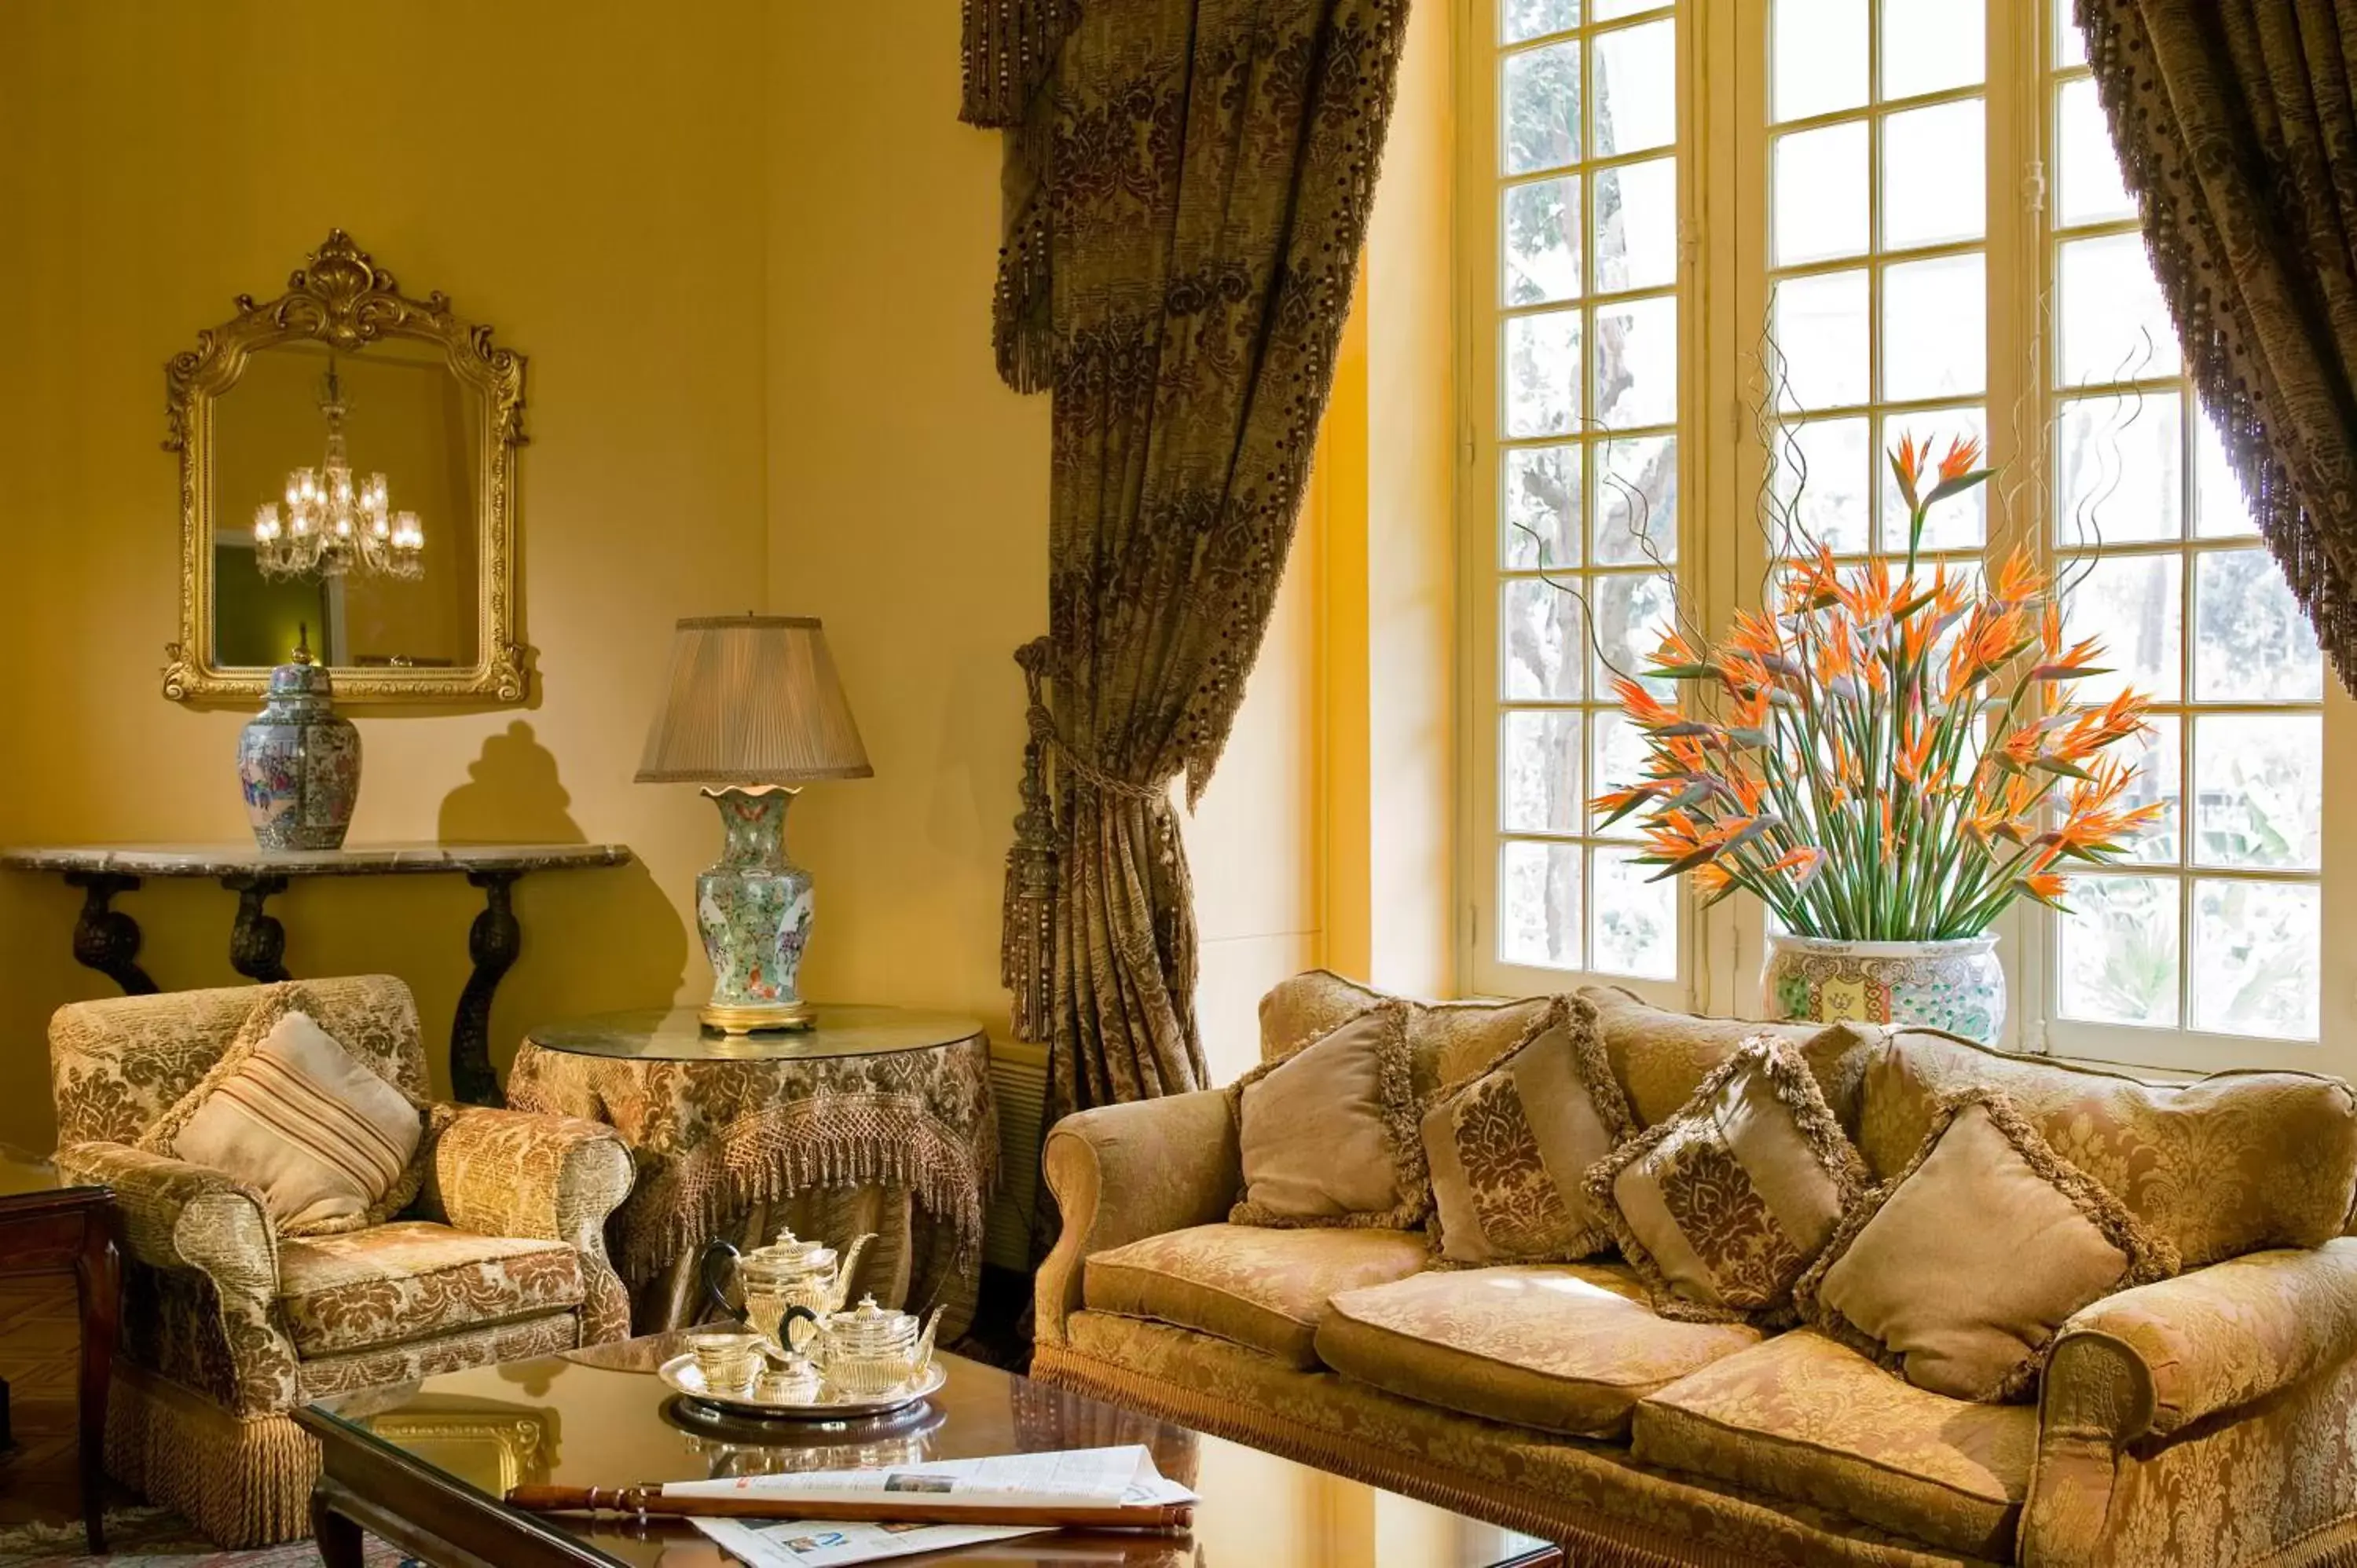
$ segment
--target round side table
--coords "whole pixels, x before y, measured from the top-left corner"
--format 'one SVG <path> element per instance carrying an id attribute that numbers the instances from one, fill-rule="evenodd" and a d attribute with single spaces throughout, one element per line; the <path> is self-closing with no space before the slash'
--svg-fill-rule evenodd
<path id="1" fill-rule="evenodd" d="M 633 1148 L 638 1183 L 608 1227 L 617 1269 L 632 1290 L 637 1333 L 675 1328 L 699 1320 L 706 1310 L 697 1262 L 705 1242 L 718 1236 L 758 1245 L 784 1225 L 841 1248 L 862 1231 L 878 1235 L 861 1261 L 852 1289 L 920 1312 L 944 1305 L 940 1341 L 952 1342 L 970 1323 L 979 1276 L 987 1203 L 997 1178 L 997 1137 L 986 1032 L 972 1016 L 873 1005 L 822 1004 L 813 1030 L 732 1036 L 702 1027 L 693 1008 L 619 1013 L 550 1023 L 529 1031 L 508 1077 L 507 1103 L 517 1109 L 584 1117 L 611 1124 Z"/>

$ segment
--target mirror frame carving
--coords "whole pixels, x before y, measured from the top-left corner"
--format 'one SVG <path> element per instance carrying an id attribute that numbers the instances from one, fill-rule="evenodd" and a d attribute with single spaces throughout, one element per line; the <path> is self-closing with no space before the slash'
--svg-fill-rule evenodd
<path id="1" fill-rule="evenodd" d="M 460 705 L 512 705 L 525 703 L 530 688 L 530 651 L 521 639 L 518 583 L 516 450 L 524 445 L 524 355 L 493 343 L 490 327 L 460 320 L 438 290 L 419 300 L 402 295 L 392 274 L 377 266 L 340 229 L 331 229 L 326 241 L 289 279 L 287 293 L 263 304 L 241 294 L 232 320 L 198 334 L 197 347 L 167 361 L 167 450 L 178 454 L 182 542 L 179 640 L 167 645 L 162 690 L 168 699 L 191 703 L 260 700 L 266 691 L 266 669 L 223 669 L 213 662 L 211 478 L 214 400 L 236 383 L 251 353 L 285 341 L 318 340 L 349 353 L 382 338 L 407 338 L 437 345 L 459 380 L 483 395 L 485 413 L 476 521 L 479 531 L 477 660 L 454 668 L 336 668 L 333 684 L 338 700 L 357 703 L 411 702 Z"/>

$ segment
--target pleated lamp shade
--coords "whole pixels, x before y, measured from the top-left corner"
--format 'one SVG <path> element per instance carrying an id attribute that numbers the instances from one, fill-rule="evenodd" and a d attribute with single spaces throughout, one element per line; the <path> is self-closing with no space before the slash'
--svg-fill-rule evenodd
<path id="1" fill-rule="evenodd" d="M 650 728 L 637 781 L 751 785 L 870 777 L 872 770 L 817 618 L 740 616 L 678 620 L 664 700 Z"/>

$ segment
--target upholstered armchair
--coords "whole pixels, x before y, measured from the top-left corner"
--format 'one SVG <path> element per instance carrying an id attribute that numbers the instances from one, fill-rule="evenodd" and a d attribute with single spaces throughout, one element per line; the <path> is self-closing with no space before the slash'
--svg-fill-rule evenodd
<path id="1" fill-rule="evenodd" d="M 630 1155 L 610 1128 L 583 1121 L 470 1106 L 432 1105 L 419 1157 L 426 1166 L 417 1199 L 384 1225 L 303 1239 L 279 1235 L 259 1193 L 221 1172 L 133 1146 L 226 1050 L 264 992 L 243 987 L 106 999 L 61 1008 L 49 1027 L 61 1173 L 113 1187 L 124 1215 L 128 1247 L 124 1334 L 105 1437 L 109 1472 L 229 1548 L 264 1544 L 308 1533 L 307 1498 L 319 1459 L 288 1411 L 314 1398 L 619 1338 L 629 1334 L 627 1294 L 607 1258 L 602 1226 L 632 1185 Z M 415 1004 L 400 980 L 371 977 L 294 983 L 299 1005 L 348 1052 L 421 1101 L 428 1087 Z"/>

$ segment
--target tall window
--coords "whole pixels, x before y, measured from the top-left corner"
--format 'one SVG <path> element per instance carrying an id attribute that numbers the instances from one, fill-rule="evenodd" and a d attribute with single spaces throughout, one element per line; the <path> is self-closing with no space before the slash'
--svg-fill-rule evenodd
<path id="1" fill-rule="evenodd" d="M 2095 702 L 2129 684 L 2158 700 L 2155 729 L 2140 765 L 2141 799 L 2170 803 L 2166 827 L 2137 843 L 2133 865 L 2080 879 L 2071 894 L 2075 916 L 2054 923 L 2056 1045 L 2135 1058 L 2139 1048 L 2119 1027 L 2314 1040 L 2319 1033 L 2319 948 L 2323 855 L 2323 664 L 2311 630 L 2255 532 L 2212 426 L 2195 402 L 2066 3 L 2057 4 L 2048 113 L 2054 425 L 2051 540 L 2071 598 L 2072 636 L 2101 636 L 2117 674 L 2081 687 L 2080 699 Z"/>
<path id="2" fill-rule="evenodd" d="M 1494 676 L 1480 769 L 1486 781 L 1491 929 L 1477 936 L 1483 983 L 1514 985 L 1507 972 L 1567 970 L 1671 982 L 1679 974 L 1679 891 L 1648 880 L 1628 839 L 1599 832 L 1585 803 L 1594 779 L 1643 754 L 1611 710 L 1610 673 L 1637 668 L 1670 622 L 1679 543 L 1681 273 L 1679 5 L 1615 0 L 1500 0 L 1484 27 L 1485 208 L 1476 382 L 1495 390 L 1474 416 L 1477 448 L 1489 454 L 1482 499 L 1491 589 L 1478 620 Z"/>
<path id="3" fill-rule="evenodd" d="M 1903 435 L 1986 438 L 1987 310 L 1983 15 L 1979 0 L 1772 0 L 1769 43 L 1768 258 L 1773 334 L 1767 368 L 1782 411 L 1805 417 L 1783 425 L 1775 471 L 1806 540 L 1845 555 L 1906 546 L 1907 511 L 1879 456 Z M 1935 515 L 1925 550 L 1978 553 L 1986 542 L 1986 492 Z"/>
<path id="4" fill-rule="evenodd" d="M 2070 638 L 2101 637 L 2114 672 L 2076 684 L 2072 701 L 2096 703 L 2131 684 L 2158 703 L 2136 789 L 2169 807 L 2162 825 L 2116 865 L 2072 867 L 2071 914 L 2020 903 L 1996 927 L 2011 982 L 2010 1045 L 2156 1065 L 2319 1064 L 2314 1042 L 2357 1044 L 2357 987 L 2327 985 L 2319 955 L 2327 924 L 2357 920 L 2357 830 L 2332 831 L 2320 811 L 2325 777 L 2357 766 L 2357 722 L 2250 519 L 2185 372 L 2066 0 L 1458 0 L 1466 9 L 1459 243 L 1468 437 L 1463 525 L 1469 554 L 1468 988 L 1518 993 L 1608 976 L 1668 1001 L 1756 1007 L 1759 914 L 1744 899 L 1704 915 L 1683 885 L 1636 863 L 1636 821 L 1602 830 L 1586 800 L 1636 775 L 1644 754 L 1615 711 L 1610 677 L 1639 669 L 1681 607 L 1705 635 L 1760 599 L 1760 491 L 1794 530 L 1780 547 L 1901 551 L 1907 517 L 1884 456 L 1900 437 L 1981 437 L 2001 478 L 1933 514 L 1925 558 L 1969 573 L 2018 544 L 2029 548 L 2064 587 Z"/>

